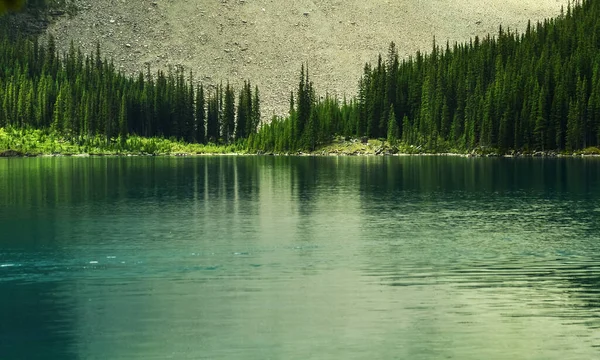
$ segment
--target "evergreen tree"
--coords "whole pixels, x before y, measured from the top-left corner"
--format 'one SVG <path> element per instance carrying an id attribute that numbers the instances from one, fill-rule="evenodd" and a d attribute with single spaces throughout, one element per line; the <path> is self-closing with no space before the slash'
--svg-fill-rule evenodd
<path id="1" fill-rule="evenodd" d="M 387 133 L 387 140 L 390 145 L 396 145 L 397 140 L 398 138 L 399 128 L 397 123 L 393 106 L 390 106 L 388 122 Z"/>
<path id="2" fill-rule="evenodd" d="M 214 95 L 211 97 L 209 97 L 208 103 L 207 126 L 207 137 L 208 141 L 214 143 L 218 142 L 219 138 L 219 130 L 220 126 L 219 121 L 220 116 L 219 101 L 219 90 L 216 90 Z"/>
<path id="3" fill-rule="evenodd" d="M 312 112 L 311 108 L 313 100 L 310 93 L 311 85 L 309 79 L 308 72 L 307 68 L 305 73 L 304 63 L 301 68 L 300 80 L 298 88 L 298 93 L 297 97 L 298 101 L 295 120 L 297 122 L 295 127 L 296 131 L 293 137 L 298 139 L 303 137 L 305 130 Z"/>
<path id="4" fill-rule="evenodd" d="M 245 89 L 246 87 L 246 83 L 243 88 L 240 92 L 238 100 L 237 117 L 236 130 L 235 135 L 236 139 L 241 139 L 246 137 L 248 133 L 246 133 L 249 114 L 248 113 L 248 101 Z"/>
<path id="5" fill-rule="evenodd" d="M 55 131 L 61 132 L 64 130 L 63 126 L 63 122 L 65 117 L 64 102 L 65 92 L 63 87 L 59 93 L 57 97 L 53 108 L 52 127 Z"/>
<path id="6" fill-rule="evenodd" d="M 233 139 L 235 128 L 235 96 L 233 90 L 227 82 L 225 93 L 224 106 L 224 110 L 223 137 L 225 142 L 229 142 Z"/>
<path id="7" fill-rule="evenodd" d="M 260 104 L 259 91 L 258 86 L 255 86 L 251 107 L 251 112 L 252 126 L 250 134 L 251 133 L 256 133 L 258 128 L 260 124 L 261 116 Z"/>
<path id="8" fill-rule="evenodd" d="M 580 117 L 579 110 L 580 106 L 577 102 L 571 101 L 569 104 L 569 110 L 567 120 L 567 137 L 566 146 L 567 150 L 572 151 L 579 148 L 580 144 L 579 140 L 581 136 L 581 133 L 579 125 L 580 121 L 579 122 Z"/>
<path id="9" fill-rule="evenodd" d="M 195 125 L 196 134 L 195 137 L 195 141 L 202 144 L 206 143 L 206 118 L 205 101 L 203 85 L 199 85 L 196 92 L 195 117 L 196 124 Z"/>
<path id="10" fill-rule="evenodd" d="M 128 134 L 128 126 L 127 107 L 126 98 L 124 94 L 123 94 L 121 98 L 121 104 L 119 114 L 119 136 L 122 147 L 124 145 Z"/>

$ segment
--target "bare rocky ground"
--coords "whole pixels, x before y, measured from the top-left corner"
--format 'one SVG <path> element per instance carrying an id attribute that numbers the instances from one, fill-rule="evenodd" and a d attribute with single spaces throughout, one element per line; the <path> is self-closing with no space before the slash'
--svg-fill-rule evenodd
<path id="1" fill-rule="evenodd" d="M 287 113 L 289 93 L 296 88 L 301 64 L 307 61 L 318 92 L 352 96 L 356 93 L 358 80 L 366 61 L 375 61 L 379 53 L 385 54 L 391 41 L 395 42 L 402 58 L 414 54 L 417 50 L 430 51 L 434 35 L 438 44 L 467 41 L 476 35 L 496 34 L 501 23 L 504 28 L 524 30 L 530 18 L 533 22 L 557 15 L 567 0 L 299 0 L 76 0 L 79 11 L 74 17 L 62 16 L 49 27 L 48 32 L 54 34 L 60 47 L 67 51 L 71 39 L 87 53 L 92 53 L 98 40 L 105 56 L 114 60 L 116 66 L 127 73 L 137 73 L 149 63 L 153 71 L 181 65 L 194 72 L 195 80 L 209 86 L 229 81 L 238 87 L 246 78 L 260 87 L 264 116 Z"/>

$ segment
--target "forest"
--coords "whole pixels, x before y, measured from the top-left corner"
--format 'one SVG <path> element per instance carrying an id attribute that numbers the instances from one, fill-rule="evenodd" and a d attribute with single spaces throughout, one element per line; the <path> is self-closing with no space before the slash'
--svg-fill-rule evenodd
<path id="1" fill-rule="evenodd" d="M 124 150 L 132 146 L 131 137 L 157 138 L 190 143 L 221 145 L 233 144 L 249 152 L 264 151 L 283 153 L 315 150 L 337 137 L 384 140 L 397 151 L 412 146 L 423 152 L 469 152 L 475 150 L 498 153 L 547 151 L 570 152 L 597 147 L 600 143 L 600 1 L 588 0 L 570 5 L 556 18 L 530 25 L 521 33 L 500 27 L 497 34 L 473 39 L 469 43 L 439 45 L 434 38 L 431 51 L 400 59 L 396 45 L 390 44 L 388 53 L 373 64 L 365 64 L 362 77 L 357 81 L 358 95 L 350 99 L 318 95 L 309 76 L 309 65 L 302 64 L 297 90 L 289 94 L 290 114 L 265 119 L 260 112 L 260 91 L 247 80 L 241 89 L 235 89 L 227 83 L 209 87 L 194 81 L 194 74 L 180 67 L 154 72 L 148 67 L 132 78 L 118 71 L 111 60 L 103 58 L 98 44 L 94 54 L 84 54 L 72 44 L 68 53 L 59 53 L 53 38 L 43 39 L 24 35 L 7 28 L 2 29 L 0 37 L 0 129 L 35 129 L 61 137 L 64 141 L 82 145 L 90 144 Z"/>

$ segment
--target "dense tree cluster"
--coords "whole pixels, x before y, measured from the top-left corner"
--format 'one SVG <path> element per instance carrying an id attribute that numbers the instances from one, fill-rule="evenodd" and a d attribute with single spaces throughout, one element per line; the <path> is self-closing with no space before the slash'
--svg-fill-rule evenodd
<path id="1" fill-rule="evenodd" d="M 376 65 L 366 64 L 360 81 L 358 100 L 336 106 L 336 99 L 316 99 L 310 83 L 302 75 L 295 105 L 292 97 L 289 119 L 275 119 L 253 147 L 280 150 L 303 148 L 312 149 L 316 143 L 328 141 L 333 134 L 374 138 L 386 138 L 393 142 L 400 140 L 407 145 L 417 145 L 434 151 L 454 149 L 463 151 L 480 147 L 494 149 L 504 152 L 511 150 L 574 150 L 600 145 L 600 1 L 590 0 L 568 7 L 559 17 L 529 26 L 522 34 L 500 28 L 496 37 L 477 38 L 466 44 L 441 47 L 435 43 L 430 54 L 418 54 L 400 62 L 394 43 L 390 47 L 386 60 L 380 56 Z"/>
<path id="2" fill-rule="evenodd" d="M 313 84 L 309 77 L 307 66 L 302 65 L 299 84 L 297 91 L 290 94 L 290 105 L 289 116 L 284 118 L 274 116 L 269 123 L 263 124 L 259 132 L 248 139 L 248 149 L 253 150 L 264 150 L 280 152 L 303 150 L 313 151 L 318 144 L 328 143 L 334 134 L 344 134 L 351 137 L 355 132 L 355 124 L 357 120 L 356 104 L 354 100 L 348 102 L 345 98 L 341 102 L 336 98 L 328 95 L 317 99 Z"/>
<path id="3" fill-rule="evenodd" d="M 587 1 L 581 5 L 571 6 L 556 19 L 547 20 L 534 27 L 530 23 L 523 35 L 500 28 L 496 37 L 476 38 L 468 44 L 440 47 L 435 44 L 431 53 L 425 56 L 420 54 L 399 64 L 392 44 L 386 65 L 380 58 L 376 67 L 366 66 L 361 82 L 359 107 L 362 123 L 358 124 L 357 131 L 371 137 L 385 137 L 386 123 L 392 110 L 402 138 L 407 143 L 423 145 L 434 149 L 443 144 L 462 149 L 481 147 L 524 150 L 572 150 L 598 145 L 600 141 L 600 9 L 598 1 Z"/>
<path id="4" fill-rule="evenodd" d="M 208 89 L 200 85 L 194 86 L 192 73 L 187 77 L 182 68 L 152 75 L 148 69 L 133 79 L 119 73 L 111 62 L 102 59 L 99 49 L 93 55 L 85 56 L 72 45 L 68 53 L 59 56 L 52 38 L 42 47 L 36 40 L 16 39 L 4 34 L 0 41 L 0 126 L 50 128 L 78 141 L 100 134 L 108 141 L 125 138 L 129 134 L 175 138 L 191 142 L 229 143 L 242 140 L 248 149 L 283 152 L 315 149 L 318 145 L 330 142 L 334 136 L 384 138 L 393 144 L 413 145 L 434 151 L 486 148 L 501 151 L 574 150 L 600 145 L 600 0 L 589 0 L 571 5 L 557 17 L 528 27 L 522 34 L 500 27 L 496 37 L 475 38 L 468 43 L 440 46 L 434 42 L 431 52 L 400 60 L 395 44 L 391 44 L 386 59 L 380 56 L 376 64 L 365 64 L 357 98 L 349 100 L 317 95 L 310 79 L 308 66 L 302 66 L 297 91 L 290 93 L 290 114 L 261 125 L 259 90 L 247 81 L 238 93 L 228 84 Z"/>
<path id="5" fill-rule="evenodd" d="M 113 63 L 102 58 L 98 46 L 95 54 L 85 56 L 71 44 L 69 52 L 59 56 L 54 39 L 50 37 L 46 45 L 40 45 L 36 39 L 11 39 L 4 30 L 0 43 L 0 126 L 49 128 L 81 142 L 88 138 L 103 134 L 107 141 L 124 140 L 127 135 L 132 134 L 149 137 L 159 136 L 203 143 L 210 141 L 217 143 L 228 143 L 256 132 L 260 117 L 258 90 L 253 90 L 248 82 L 240 92 L 238 111 L 238 122 L 235 121 L 235 91 L 228 83 L 225 87 L 221 85 L 210 91 L 201 85 L 194 87 L 192 73 L 187 80 L 182 67 L 168 72 L 159 71 L 153 76 L 149 69 L 135 78 L 126 76 L 116 70 Z"/>

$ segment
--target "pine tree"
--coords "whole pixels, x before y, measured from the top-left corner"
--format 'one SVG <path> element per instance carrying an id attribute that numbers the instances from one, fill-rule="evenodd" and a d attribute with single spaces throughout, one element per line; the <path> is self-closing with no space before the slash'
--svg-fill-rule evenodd
<path id="1" fill-rule="evenodd" d="M 319 120 L 318 117 L 318 112 L 316 108 L 312 107 L 310 116 L 303 135 L 304 139 L 304 148 L 310 151 L 314 151 L 316 149 L 317 139 L 317 128 Z"/>
<path id="2" fill-rule="evenodd" d="M 220 114 L 219 105 L 219 90 L 216 90 L 214 95 L 209 98 L 208 103 L 207 126 L 207 137 L 208 141 L 213 143 L 217 143 L 219 139 L 219 130 L 220 126 L 219 121 Z"/>
<path id="3" fill-rule="evenodd" d="M 261 121 L 260 97 L 258 86 L 255 86 L 251 107 L 252 115 L 251 114 L 252 122 L 252 126 L 251 133 L 256 133 Z"/>
<path id="4" fill-rule="evenodd" d="M 196 122 L 195 127 L 196 133 L 195 137 L 195 141 L 202 144 L 206 144 L 206 124 L 205 126 L 206 118 L 205 101 L 203 85 L 199 85 L 196 92 L 195 115 L 195 120 Z"/>
<path id="5" fill-rule="evenodd" d="M 431 99 L 431 95 L 432 81 L 429 75 L 427 75 L 424 82 L 422 86 L 421 103 L 419 119 L 419 125 L 418 130 L 421 134 L 426 135 L 431 135 L 434 129 L 433 126 L 433 108 Z"/>
<path id="6" fill-rule="evenodd" d="M 403 130 L 402 134 L 403 142 L 408 145 L 413 144 L 414 144 L 413 133 L 411 125 L 409 119 L 407 115 L 406 114 L 403 118 L 402 124 L 403 124 L 402 128 Z"/>
<path id="7" fill-rule="evenodd" d="M 569 104 L 569 108 L 567 120 L 567 137 L 566 146 L 567 150 L 572 151 L 578 149 L 580 146 L 579 140 L 581 136 L 580 123 L 579 119 L 580 117 L 579 111 L 580 105 L 572 100 L 571 100 Z"/>
<path id="8" fill-rule="evenodd" d="M 190 71 L 189 86 L 186 95 L 185 118 L 185 137 L 186 141 L 191 143 L 195 141 L 196 132 L 195 125 L 195 98 L 193 80 L 193 75 Z"/>
<path id="9" fill-rule="evenodd" d="M 536 147 L 543 151 L 546 149 L 548 125 L 547 117 L 545 109 L 545 101 L 546 93 L 543 87 L 539 93 L 537 101 L 536 102 L 534 98 L 535 104 L 535 114 L 533 114 L 535 121 L 535 128 L 534 130 Z"/>
<path id="10" fill-rule="evenodd" d="M 248 101 L 246 94 L 245 87 L 247 85 L 244 85 L 244 89 L 241 90 L 239 95 L 238 102 L 237 115 L 237 119 L 235 135 L 236 139 L 241 139 L 246 138 L 248 134 L 246 133 L 247 125 L 249 114 L 247 113 L 248 109 L 247 105 Z"/>
<path id="11" fill-rule="evenodd" d="M 226 143 L 230 142 L 233 138 L 235 129 L 235 96 L 233 90 L 227 82 L 225 93 L 224 105 L 223 126 L 223 138 Z"/>
<path id="12" fill-rule="evenodd" d="M 290 105 L 288 123 L 286 136 L 286 140 L 287 145 L 286 149 L 293 149 L 296 143 L 294 135 L 297 134 L 297 127 L 296 129 L 297 122 L 294 97 L 294 93 L 292 90 L 290 93 Z"/>
<path id="13" fill-rule="evenodd" d="M 305 71 L 304 64 L 302 64 L 297 98 L 298 102 L 296 114 L 296 119 L 297 123 L 296 127 L 297 133 L 293 135 L 295 138 L 299 138 L 303 137 L 304 131 L 310 117 L 311 113 L 311 108 L 312 102 L 311 95 L 309 92 L 309 86 L 308 69 L 306 69 L 306 74 Z"/>
<path id="14" fill-rule="evenodd" d="M 52 127 L 54 131 L 61 132 L 63 131 L 64 109 L 64 102 L 63 98 L 65 97 L 64 91 L 62 88 L 57 97 L 53 108 Z"/>
<path id="15" fill-rule="evenodd" d="M 396 119 L 395 112 L 393 106 L 390 106 L 388 122 L 387 133 L 387 140 L 389 144 L 393 146 L 396 145 L 397 140 L 398 138 L 399 128 Z"/>
<path id="16" fill-rule="evenodd" d="M 121 98 L 121 104 L 119 114 L 119 135 L 121 146 L 124 146 L 125 144 L 128 133 L 128 122 L 126 96 L 123 94 Z"/>

